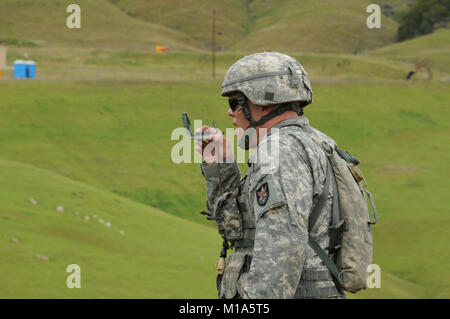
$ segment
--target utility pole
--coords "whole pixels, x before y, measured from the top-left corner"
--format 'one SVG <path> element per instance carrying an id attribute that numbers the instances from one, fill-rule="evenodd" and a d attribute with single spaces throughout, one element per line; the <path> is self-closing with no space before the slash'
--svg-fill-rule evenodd
<path id="1" fill-rule="evenodd" d="M 214 7 L 212 10 L 212 80 L 215 80 L 215 45 L 216 47 L 215 40 L 215 32 L 216 34 L 215 28 L 216 10 Z"/>

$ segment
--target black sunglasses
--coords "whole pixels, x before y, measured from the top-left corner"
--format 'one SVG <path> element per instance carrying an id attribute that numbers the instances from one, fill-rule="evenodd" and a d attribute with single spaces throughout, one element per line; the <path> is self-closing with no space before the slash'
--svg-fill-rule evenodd
<path id="1" fill-rule="evenodd" d="M 245 95 L 239 95 L 238 97 L 234 98 L 230 98 L 228 99 L 229 105 L 232 111 L 235 112 L 237 106 L 241 105 L 243 107 L 246 105 L 247 99 Z"/>

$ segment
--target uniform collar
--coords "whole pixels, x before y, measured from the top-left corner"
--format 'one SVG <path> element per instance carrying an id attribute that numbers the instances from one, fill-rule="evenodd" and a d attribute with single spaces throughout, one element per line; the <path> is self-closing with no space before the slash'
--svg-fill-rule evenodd
<path id="1" fill-rule="evenodd" d="M 309 120 L 306 118 L 302 116 L 297 116 L 285 120 L 278 123 L 271 128 L 278 128 L 293 125 L 300 125 L 301 127 L 305 127 L 309 126 Z M 255 152 L 248 158 L 247 163 L 248 167 L 251 167 L 252 165 L 256 160 L 258 147 L 256 147 Z M 260 143 L 264 141 L 270 133 L 270 129 L 269 131 Z"/>
<path id="2" fill-rule="evenodd" d="M 302 116 L 297 116 L 285 120 L 278 123 L 271 128 L 278 128 L 282 127 L 296 124 L 302 126 L 309 126 L 309 120 L 306 118 Z"/>

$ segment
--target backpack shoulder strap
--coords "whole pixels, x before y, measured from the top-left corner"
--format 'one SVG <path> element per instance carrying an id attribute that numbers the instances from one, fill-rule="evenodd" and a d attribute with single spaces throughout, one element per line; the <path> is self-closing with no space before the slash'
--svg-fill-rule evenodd
<path id="1" fill-rule="evenodd" d="M 329 193 L 331 182 L 331 174 L 330 170 L 331 170 L 329 162 L 327 160 L 326 176 L 324 188 L 321 195 L 319 197 L 317 202 L 308 218 L 308 232 L 311 232 L 326 202 Z"/>
<path id="2" fill-rule="evenodd" d="M 311 248 L 316 252 L 319 257 L 329 270 L 339 285 L 342 285 L 341 282 L 339 274 L 340 274 L 339 270 L 337 266 L 327 253 L 323 250 L 314 238 L 309 234 L 308 235 L 308 242 Z"/>

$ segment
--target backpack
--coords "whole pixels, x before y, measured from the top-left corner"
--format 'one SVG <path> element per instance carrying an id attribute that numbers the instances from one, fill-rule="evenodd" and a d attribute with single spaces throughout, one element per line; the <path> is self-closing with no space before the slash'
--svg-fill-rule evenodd
<path id="1" fill-rule="evenodd" d="M 360 161 L 347 152 L 338 148 L 337 145 L 332 146 L 318 134 L 307 132 L 314 142 L 319 145 L 327 157 L 327 174 L 324 189 L 309 218 L 308 231 L 310 232 L 327 199 L 331 183 L 333 183 L 332 221 L 329 228 L 330 238 L 329 253 L 333 255 L 333 259 L 328 255 L 309 233 L 308 240 L 311 247 L 318 255 L 333 275 L 336 284 L 344 290 L 354 293 L 366 287 L 367 273 L 368 266 L 372 264 L 372 250 L 373 242 L 370 226 L 376 224 L 378 218 L 376 208 L 371 195 L 369 191 L 365 189 L 366 184 L 364 176 L 358 167 Z M 370 220 L 369 210 L 366 195 L 370 202 L 375 220 Z"/>
<path id="2" fill-rule="evenodd" d="M 365 288 L 368 274 L 368 267 L 372 262 L 372 250 L 373 242 L 370 226 L 376 224 L 378 218 L 376 208 L 371 195 L 369 191 L 365 189 L 366 184 L 364 176 L 358 167 L 360 161 L 349 153 L 338 148 L 334 142 L 333 148 L 325 135 L 319 134 L 316 129 L 306 130 L 298 123 L 285 125 L 278 127 L 295 126 L 299 127 L 326 153 L 327 163 L 327 170 L 324 188 L 311 213 L 308 220 L 308 242 L 310 246 L 325 264 L 333 276 L 336 285 L 342 289 L 354 293 Z M 326 252 L 311 235 L 311 231 L 327 199 L 332 182 L 333 186 L 332 220 L 329 229 L 330 240 L 328 251 L 332 258 Z M 369 210 L 366 195 L 371 205 L 374 219 L 370 220 Z"/>

